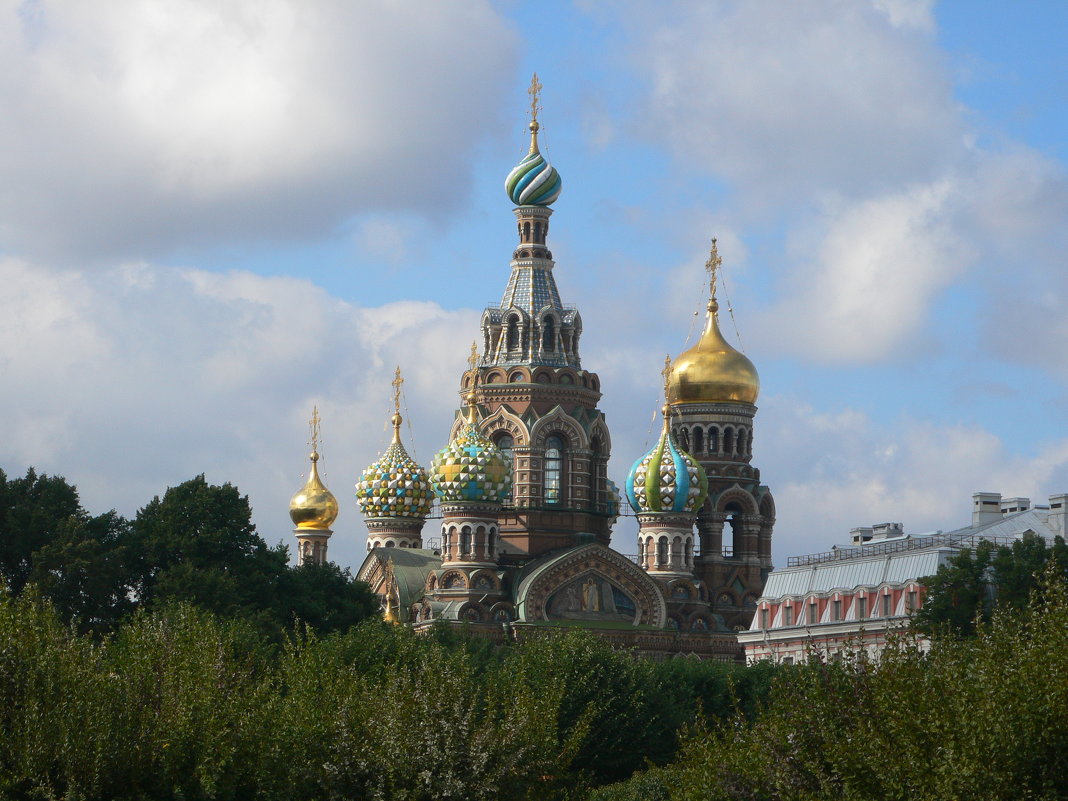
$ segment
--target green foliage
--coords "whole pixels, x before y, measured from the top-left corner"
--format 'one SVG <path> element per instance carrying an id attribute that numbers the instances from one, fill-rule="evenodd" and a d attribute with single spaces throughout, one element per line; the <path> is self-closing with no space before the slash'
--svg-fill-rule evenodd
<path id="1" fill-rule="evenodd" d="M 53 603 L 62 620 L 85 632 L 108 633 L 137 610 L 163 609 L 176 602 L 186 602 L 221 615 L 243 619 L 279 643 L 285 630 L 297 623 L 309 624 L 321 633 L 345 629 L 377 614 L 378 604 L 369 588 L 335 565 L 289 567 L 286 546 L 269 547 L 254 529 L 248 499 L 230 484 L 210 485 L 202 475 L 171 488 L 145 506 L 131 523 L 113 511 L 93 518 L 81 508 L 76 489 L 62 478 L 39 475 L 31 468 L 23 479 L 9 480 L 0 470 L 0 578 L 10 594 L 19 595 L 29 584 Z"/>
<path id="2" fill-rule="evenodd" d="M 1068 577 L 1068 547 L 1059 536 L 1050 547 L 1043 538 L 1029 533 L 1009 545 L 997 545 L 988 541 L 981 541 L 975 549 L 966 548 L 938 569 L 937 574 L 919 579 L 926 589 L 923 606 L 915 614 L 915 625 L 927 634 L 945 630 L 960 636 L 974 636 L 976 621 L 989 622 L 995 607 L 1022 610 L 1027 607 L 1030 595 L 1047 562 L 1052 560 L 1061 576 Z"/>
<path id="3" fill-rule="evenodd" d="M 973 639 L 950 637 L 936 640 L 929 654 L 922 653 L 906 639 L 894 642 L 877 664 L 859 658 L 836 664 L 812 663 L 779 675 L 768 709 L 753 723 L 738 719 L 726 725 L 694 728 L 685 739 L 679 760 L 673 765 L 602 792 L 599 799 L 637 799 L 643 786 L 667 788 L 670 799 L 947 799 L 1068 798 L 1068 675 L 1068 585 L 1052 565 L 1022 611 L 1007 604 L 994 612 L 990 623 L 980 623 Z"/>

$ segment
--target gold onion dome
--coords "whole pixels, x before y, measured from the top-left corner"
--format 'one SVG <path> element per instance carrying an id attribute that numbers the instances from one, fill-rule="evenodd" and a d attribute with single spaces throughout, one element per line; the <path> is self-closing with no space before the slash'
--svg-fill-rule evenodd
<path id="1" fill-rule="evenodd" d="M 401 414 L 395 413 L 391 420 L 394 429 L 392 442 L 378 460 L 364 470 L 360 480 L 356 484 L 356 497 L 362 513 L 369 518 L 424 518 L 429 514 L 433 494 L 427 472 L 411 458 L 401 443 L 400 436 Z"/>
<path id="2" fill-rule="evenodd" d="M 678 357 L 673 363 L 667 383 L 668 403 L 735 402 L 754 404 L 759 394 L 759 376 L 752 362 L 728 343 L 721 333 L 718 316 L 719 305 L 715 295 L 716 273 L 720 265 L 716 242 L 713 238 L 711 254 L 706 266 L 711 275 L 711 289 L 706 327 L 697 343 Z"/>
<path id="3" fill-rule="evenodd" d="M 290 517 L 298 529 L 328 530 L 338 516 L 339 507 L 336 498 L 325 486 L 318 475 L 317 466 L 319 455 L 314 449 L 310 454 L 311 466 L 310 473 L 305 486 L 292 497 L 290 504 Z"/>

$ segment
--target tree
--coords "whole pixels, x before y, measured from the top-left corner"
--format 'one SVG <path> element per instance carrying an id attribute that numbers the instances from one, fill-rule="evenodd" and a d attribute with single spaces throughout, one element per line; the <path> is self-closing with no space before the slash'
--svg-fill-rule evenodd
<path id="1" fill-rule="evenodd" d="M 86 515 L 81 506 L 76 488 L 60 476 L 39 475 L 33 468 L 29 468 L 25 477 L 9 480 L 4 472 L 0 469 L 0 577 L 13 595 L 20 593 L 33 572 L 33 556 L 38 549 L 55 540 L 61 527 L 73 521 L 84 520 Z"/>
<path id="2" fill-rule="evenodd" d="M 348 570 L 343 570 L 334 563 L 319 565 L 309 563 L 304 565 L 288 569 L 280 584 L 278 611 L 280 619 L 284 622 L 300 621 L 321 633 L 343 631 L 378 614 L 380 609 L 378 598 L 366 583 L 353 578 Z"/>
<path id="3" fill-rule="evenodd" d="M 988 622 L 995 607 L 1021 610 L 1026 608 L 1038 578 L 1047 563 L 1052 562 L 1061 575 L 1068 576 L 1068 549 L 1062 537 L 1056 537 L 1053 546 L 1048 546 L 1045 539 L 1033 533 L 1028 533 L 1010 545 L 998 545 L 982 540 L 975 549 L 965 548 L 937 570 L 937 574 L 918 579 L 926 588 L 925 602 L 915 617 L 915 623 L 920 630 L 930 634 L 945 627 L 962 636 L 974 636 L 976 620 Z"/>

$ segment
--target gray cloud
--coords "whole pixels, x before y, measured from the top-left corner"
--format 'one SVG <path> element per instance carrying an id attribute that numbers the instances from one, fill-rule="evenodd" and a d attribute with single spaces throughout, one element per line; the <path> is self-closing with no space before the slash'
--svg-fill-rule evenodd
<path id="1" fill-rule="evenodd" d="M 85 263 L 90 258 L 151 256 L 175 245 L 239 240 L 243 237 L 287 238 L 320 235 L 359 212 L 404 209 L 440 216 L 443 197 L 451 201 L 466 191 L 469 160 L 512 75 L 518 38 L 488 3 L 305 3 L 280 0 L 218 3 L 196 0 L 164 4 L 131 1 L 102 4 L 30 4 L 9 2 L 0 7 L 0 165 L 0 240 L 9 251 Z"/>

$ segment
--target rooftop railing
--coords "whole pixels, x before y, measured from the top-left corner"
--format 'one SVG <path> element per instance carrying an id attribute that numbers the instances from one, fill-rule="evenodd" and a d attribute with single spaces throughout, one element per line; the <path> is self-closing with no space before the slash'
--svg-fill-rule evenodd
<path id="1" fill-rule="evenodd" d="M 924 549 L 942 545 L 954 547 L 974 547 L 981 541 L 991 542 L 997 545 L 1010 545 L 1017 540 L 1012 537 L 993 537 L 976 534 L 937 534 L 921 537 L 916 537 L 850 548 L 844 548 L 809 555 L 788 557 L 787 566 L 791 567 L 839 561 L 877 555 Z"/>

